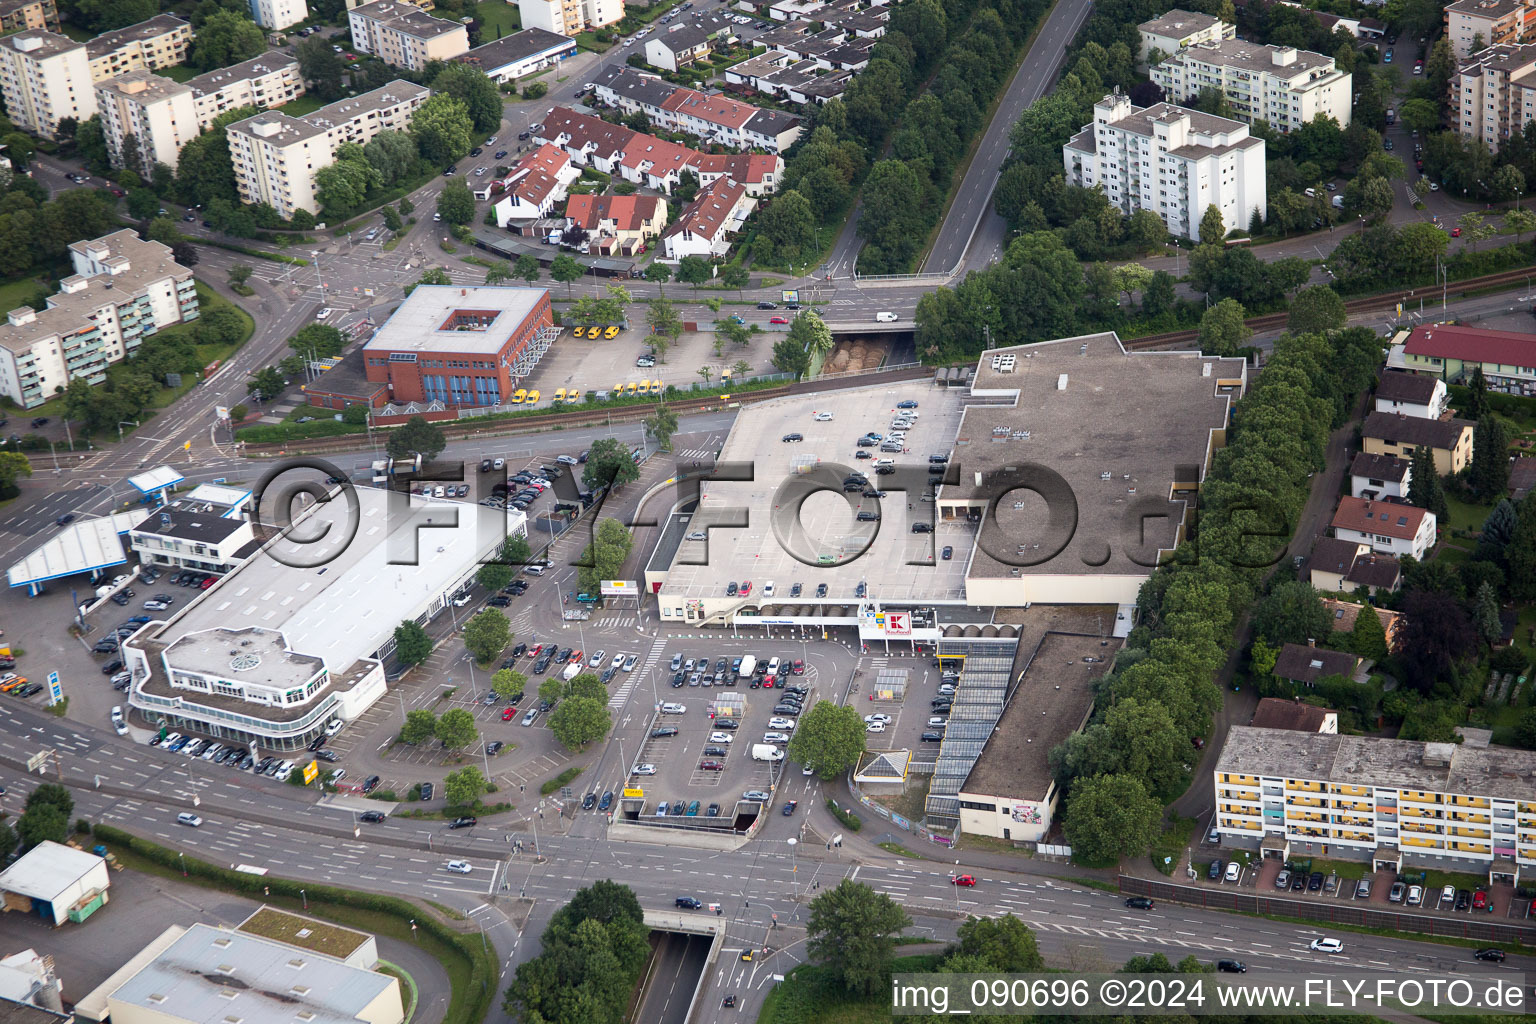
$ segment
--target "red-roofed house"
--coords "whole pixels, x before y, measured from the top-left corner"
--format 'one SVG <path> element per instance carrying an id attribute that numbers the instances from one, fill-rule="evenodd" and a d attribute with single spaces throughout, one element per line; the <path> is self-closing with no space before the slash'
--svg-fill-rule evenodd
<path id="1" fill-rule="evenodd" d="M 665 259 L 676 262 L 689 254 L 708 258 L 725 255 L 729 250 L 728 235 L 738 230 L 755 205 L 743 186 L 725 177 L 699 192 L 694 202 L 684 209 L 676 222 L 666 229 L 663 235 Z"/>
<path id="2" fill-rule="evenodd" d="M 636 133 L 626 146 L 624 154 L 619 163 L 619 173 L 623 178 L 636 184 L 670 193 L 679 181 L 682 172 L 689 169 L 697 154 L 691 148 L 646 134 Z"/>
<path id="3" fill-rule="evenodd" d="M 747 153 L 729 154 L 697 154 L 692 164 L 702 186 L 708 186 L 721 177 L 727 177 L 744 186 L 749 195 L 756 197 L 775 192 L 784 170 L 784 161 L 778 154 Z"/>
<path id="4" fill-rule="evenodd" d="M 657 237 L 666 225 L 668 210 L 665 201 L 658 197 L 634 195 L 628 196 L 573 195 L 569 198 L 566 208 L 566 225 L 579 227 L 588 232 L 596 251 L 605 252 L 612 248 L 628 251 Z"/>
<path id="5" fill-rule="evenodd" d="M 506 193 L 494 206 L 498 226 L 505 228 L 510 221 L 527 221 L 547 216 L 567 196 L 567 187 L 580 176 L 580 171 L 572 162 L 567 152 L 546 142 L 522 158 L 501 183 Z"/>
<path id="6" fill-rule="evenodd" d="M 801 120 L 796 116 L 746 103 L 721 94 L 708 94 L 685 88 L 677 88 L 661 105 L 662 122 L 670 127 L 736 148 L 761 148 L 776 153 L 784 151 L 796 141 L 802 132 Z"/>
<path id="7" fill-rule="evenodd" d="M 544 125 L 535 138 L 537 142 L 552 144 L 563 149 L 577 166 L 590 166 L 606 174 L 615 174 L 626 147 L 637 133 L 627 127 L 611 124 L 597 117 L 580 113 L 564 107 L 555 107 L 546 117 Z"/>
<path id="8" fill-rule="evenodd" d="M 1489 389 L 1508 393 L 1526 395 L 1536 394 L 1536 335 L 1454 325 L 1424 325 L 1414 329 L 1403 344 L 1394 347 L 1388 359 L 1388 367 L 1437 375 L 1449 383 L 1466 383 L 1476 367 L 1481 366 Z"/>
<path id="9" fill-rule="evenodd" d="M 1373 550 L 1400 556 L 1410 556 L 1421 561 L 1434 544 L 1436 537 L 1436 518 L 1433 513 L 1410 505 L 1345 496 L 1341 498 L 1331 524 L 1338 539 L 1370 545 Z"/>

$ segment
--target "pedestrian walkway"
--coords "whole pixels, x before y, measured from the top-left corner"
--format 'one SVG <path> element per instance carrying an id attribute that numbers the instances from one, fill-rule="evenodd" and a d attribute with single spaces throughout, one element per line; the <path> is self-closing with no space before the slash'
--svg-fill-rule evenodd
<path id="1" fill-rule="evenodd" d="M 677 460 L 698 460 L 715 458 L 716 450 L 700 449 L 689 449 L 673 453 Z"/>
<path id="2" fill-rule="evenodd" d="M 631 694 L 640 681 L 651 671 L 662 656 L 667 644 L 666 638 L 658 638 L 637 671 L 626 674 L 625 682 L 616 690 L 610 698 L 608 705 L 611 709 L 620 710 L 627 702 Z"/>

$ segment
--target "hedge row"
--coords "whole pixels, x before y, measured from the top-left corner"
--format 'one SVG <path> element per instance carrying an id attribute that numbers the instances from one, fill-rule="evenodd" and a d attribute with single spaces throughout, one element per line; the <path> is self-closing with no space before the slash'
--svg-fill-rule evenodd
<path id="1" fill-rule="evenodd" d="M 449 1016 L 444 1024 L 481 1024 L 490 1008 L 497 981 L 496 960 L 482 944 L 450 928 L 406 901 L 393 896 L 299 882 L 267 875 L 255 875 L 222 868 L 193 857 L 185 857 L 167 848 L 107 825 L 94 826 L 94 836 L 99 841 L 119 846 L 160 865 L 214 881 L 224 888 L 254 897 L 262 896 L 262 890 L 297 899 L 303 898 L 312 903 L 327 903 L 391 915 L 424 931 L 462 956 L 470 966 L 469 983 L 465 991 L 454 994 L 462 1001 L 463 1014 L 458 1017 Z"/>

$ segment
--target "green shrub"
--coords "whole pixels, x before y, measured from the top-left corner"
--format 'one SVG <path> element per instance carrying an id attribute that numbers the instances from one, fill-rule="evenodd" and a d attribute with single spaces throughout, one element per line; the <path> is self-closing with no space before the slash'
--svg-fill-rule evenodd
<path id="1" fill-rule="evenodd" d="M 568 784 L 581 774 L 583 769 L 579 766 L 568 769 L 557 776 L 543 783 L 540 788 L 541 794 L 547 795 L 556 791 Z"/>

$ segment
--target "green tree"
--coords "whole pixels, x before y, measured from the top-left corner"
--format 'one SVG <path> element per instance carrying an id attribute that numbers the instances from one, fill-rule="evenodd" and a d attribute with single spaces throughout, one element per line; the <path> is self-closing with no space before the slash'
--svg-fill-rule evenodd
<path id="1" fill-rule="evenodd" d="M 1523 234 L 1536 228 L 1536 213 L 1522 208 L 1518 208 L 1504 211 L 1503 226 L 1506 230 L 1515 230 L 1517 237 L 1517 244 L 1521 241 Z"/>
<path id="2" fill-rule="evenodd" d="M 645 280 L 658 286 L 659 294 L 664 298 L 664 284 L 671 279 L 672 275 L 671 269 L 667 264 L 654 260 L 646 268 L 643 274 Z"/>
<path id="3" fill-rule="evenodd" d="M 482 138 L 498 128 L 503 112 L 503 104 L 497 85 L 480 69 L 471 65 L 449 61 L 430 83 L 433 94 L 446 94 L 462 102 L 470 117 L 475 135 Z"/>
<path id="4" fill-rule="evenodd" d="M 473 125 L 468 110 L 462 101 L 445 94 L 431 96 L 412 116 L 410 132 L 422 157 L 434 165 L 445 166 L 467 154 L 472 147 Z"/>
<path id="5" fill-rule="evenodd" d="M 429 709 L 414 709 L 408 712 L 400 733 L 401 742 L 411 745 L 417 745 L 435 736 L 437 728 L 437 716 Z"/>
<path id="6" fill-rule="evenodd" d="M 527 678 L 524 674 L 513 669 L 504 668 L 497 671 L 492 678 L 492 689 L 502 700 L 510 700 L 524 692 L 527 684 Z"/>
<path id="7" fill-rule="evenodd" d="M 639 471 L 629 447 L 615 439 L 606 437 L 594 440 L 588 452 L 587 460 L 582 469 L 582 480 L 587 489 L 594 491 L 602 487 L 616 488 L 639 479 Z"/>
<path id="8" fill-rule="evenodd" d="M 793 189 L 788 189 L 772 200 L 758 215 L 758 245 L 769 244 L 770 257 L 792 268 L 816 249 L 816 219 L 810 204 L 804 195 Z"/>
<path id="9" fill-rule="evenodd" d="M 254 272 L 251 266 L 244 264 L 235 264 L 230 269 L 228 273 L 229 282 L 235 286 L 244 286 Z"/>
<path id="10" fill-rule="evenodd" d="M 568 750 L 578 750 L 606 736 L 611 726 L 611 713 L 605 702 L 585 696 L 573 696 L 561 702 L 550 716 L 550 727 L 556 739 Z"/>
<path id="11" fill-rule="evenodd" d="M 1473 460 L 1468 472 L 1469 482 L 1473 492 L 1480 501 L 1491 503 L 1503 498 L 1508 488 L 1510 471 L 1508 445 L 1510 440 L 1502 421 L 1490 411 L 1477 420 L 1473 440 Z"/>
<path id="12" fill-rule="evenodd" d="M 1492 645 L 1501 638 L 1503 630 L 1500 618 L 1500 604 L 1494 588 L 1491 583 L 1484 581 L 1480 586 L 1474 600 L 1472 608 L 1472 620 L 1480 638 L 1487 644 Z"/>
<path id="13" fill-rule="evenodd" d="M 1332 629 L 1332 620 L 1318 592 L 1306 581 L 1294 580 L 1280 583 L 1255 607 L 1253 615 L 1253 632 L 1273 644 L 1297 643 L 1302 644 L 1328 637 Z"/>
<path id="14" fill-rule="evenodd" d="M 268 401 L 278 396 L 284 388 L 284 378 L 281 372 L 275 367 L 266 367 L 252 375 L 247 382 L 248 391 L 262 401 Z"/>
<path id="15" fill-rule="evenodd" d="M 390 187 L 405 181 L 413 174 L 419 161 L 419 155 L 415 139 L 407 132 L 390 130 L 381 132 L 363 146 L 363 158 L 376 171 L 383 186 Z M 401 209 L 402 214 L 410 212 Z"/>
<path id="16" fill-rule="evenodd" d="M 30 461 L 26 455 L 19 452 L 0 452 L 0 497 L 13 497 L 19 492 L 16 484 L 17 478 L 24 476 L 29 477 L 33 474 Z M 671 427 L 675 430 L 676 422 L 674 415 Z"/>
<path id="17" fill-rule="evenodd" d="M 462 749 L 474 743 L 478 736 L 474 717 L 469 711 L 459 708 L 453 708 L 443 713 L 435 725 L 434 734 L 442 743 L 445 748 L 452 750 Z"/>
<path id="18" fill-rule="evenodd" d="M 866 748 L 866 728 L 857 708 L 838 705 L 823 700 L 818 702 L 801 720 L 787 748 L 788 759 L 813 767 L 821 778 L 830 781 L 854 766 Z"/>
<path id="19" fill-rule="evenodd" d="M 465 645 L 480 664 L 487 664 L 499 655 L 512 640 L 507 617 L 497 608 L 486 608 L 469 620 L 464 631 Z"/>
<path id="20" fill-rule="evenodd" d="M 550 269 L 550 275 L 552 279 L 558 282 L 567 284 L 569 299 L 573 282 L 581 278 L 584 272 L 582 266 L 573 257 L 566 253 L 560 253 L 554 257 Z"/>
<path id="21" fill-rule="evenodd" d="M 495 286 L 503 284 L 512 278 L 512 273 L 510 264 L 499 262 L 488 268 L 485 277 L 485 285 L 490 286 Z"/>
<path id="22" fill-rule="evenodd" d="M 46 804 L 58 808 L 66 819 L 73 813 L 75 802 L 68 789 L 60 783 L 41 783 L 28 795 L 24 807 L 29 811 Z"/>
<path id="23" fill-rule="evenodd" d="M 708 260 L 696 255 L 687 255 L 680 260 L 676 278 L 682 283 L 692 285 L 697 293 L 698 286 L 709 281 L 713 274 L 713 266 Z"/>
<path id="24" fill-rule="evenodd" d="M 154 192 L 145 188 L 137 188 L 129 190 L 126 203 L 129 214 L 136 220 L 146 220 L 154 216 L 160 207 L 160 199 Z"/>
<path id="25" fill-rule="evenodd" d="M 414 415 L 402 426 L 393 430 L 386 444 L 386 450 L 390 457 L 399 460 L 408 459 L 419 454 L 424 463 L 432 461 L 447 445 L 441 430 L 419 415 Z"/>
<path id="26" fill-rule="evenodd" d="M 1199 225 L 1198 232 L 1199 241 L 1205 245 L 1213 245 L 1221 243 L 1226 235 L 1223 217 L 1218 207 L 1211 203 L 1206 207 Z"/>
<path id="27" fill-rule="evenodd" d="M 1405 127 L 1427 136 L 1439 127 L 1440 113 L 1438 104 L 1431 100 L 1420 98 L 1411 98 L 1402 102 L 1398 110 L 1398 118 Z"/>
<path id="28" fill-rule="evenodd" d="M 68 838 L 69 828 L 69 817 L 58 807 L 51 804 L 42 804 L 24 812 L 17 821 L 16 831 L 20 838 L 21 847 L 24 852 L 46 841 L 63 844 Z"/>
<path id="29" fill-rule="evenodd" d="M 331 49 L 332 44 L 327 36 L 311 36 L 300 41 L 295 50 L 301 73 L 312 91 L 327 102 L 339 99 L 343 91 L 343 59 Z"/>
<path id="30" fill-rule="evenodd" d="M 338 148 L 335 161 L 315 172 L 316 195 L 326 213 L 332 216 L 344 218 L 366 205 L 369 194 L 381 184 L 380 174 L 367 160 L 361 147 L 355 144 L 344 144 Z"/>
<path id="31" fill-rule="evenodd" d="M 599 580 L 617 579 L 633 545 L 633 535 L 618 519 L 604 518 L 598 522 L 593 539 L 583 552 L 578 564 L 578 580 L 580 592 L 594 594 L 599 592 Z"/>
<path id="32" fill-rule="evenodd" d="M 802 346 L 808 354 L 824 356 L 831 351 L 834 343 L 830 330 L 817 312 L 813 310 L 803 310 L 792 322 L 786 339 Z"/>
<path id="33" fill-rule="evenodd" d="M 464 225 L 473 220 L 475 211 L 475 201 L 470 189 L 461 181 L 450 181 L 444 187 L 439 195 L 436 206 L 437 211 L 445 222 L 456 225 Z"/>
<path id="34" fill-rule="evenodd" d="M 1435 513 L 1438 522 L 1448 522 L 1448 505 L 1441 480 L 1436 470 L 1432 454 L 1427 447 L 1420 446 L 1413 454 L 1410 465 L 1409 503 Z"/>
<path id="35" fill-rule="evenodd" d="M 542 955 L 519 965 L 507 992 L 503 1008 L 507 1015 L 523 1021 L 556 1024 L 617 1024 L 625 1018 L 629 999 L 650 956 L 649 930 L 631 889 L 604 879 L 577 893 L 568 904 L 556 912 L 541 938 Z"/>
<path id="36" fill-rule="evenodd" d="M 1327 285 L 1317 285 L 1303 290 L 1291 299 L 1286 328 L 1294 333 L 1323 332 L 1344 327 L 1347 321 L 1344 301 Z"/>
<path id="37" fill-rule="evenodd" d="M 265 33 L 250 18 L 228 10 L 219 10 L 206 19 L 197 30 L 191 51 L 189 62 L 201 71 L 210 71 L 246 61 L 266 51 Z"/>
<path id="38" fill-rule="evenodd" d="M 912 923 L 905 911 L 887 895 L 849 879 L 845 879 L 836 886 L 811 900 L 807 934 L 809 955 L 824 966 L 830 977 L 840 983 L 846 991 L 868 998 L 888 988 L 894 948 L 894 936 Z"/>
<path id="39" fill-rule="evenodd" d="M 18 842 L 17 834 L 10 824 L 0 821 L 0 859 L 8 859 L 16 849 Z"/>
<path id="40" fill-rule="evenodd" d="M 563 680 L 557 677 L 546 679 L 540 683 L 537 693 L 538 699 L 547 704 L 555 704 L 564 694 L 565 685 Z"/>
<path id="41" fill-rule="evenodd" d="M 434 645 L 430 636 L 416 621 L 404 620 L 394 631 L 396 646 L 395 656 L 397 661 L 404 667 L 408 668 L 422 663 L 429 657 Z"/>
<path id="42" fill-rule="evenodd" d="M 441 267 L 435 267 L 424 270 L 418 281 L 406 287 L 404 291 L 407 296 L 418 286 L 447 286 L 452 283 L 446 269 Z"/>
<path id="43" fill-rule="evenodd" d="M 673 339 L 682 333 L 682 321 L 670 301 L 663 296 L 647 301 L 646 321 L 653 335 Z"/>
<path id="44" fill-rule="evenodd" d="M 525 281 L 530 285 L 537 281 L 540 273 L 540 267 L 537 259 L 530 255 L 524 254 L 519 256 L 513 265 L 513 271 L 515 276 Z M 577 264 L 578 273 L 576 277 L 580 276 L 580 268 Z"/>
<path id="45" fill-rule="evenodd" d="M 1385 630 L 1374 607 L 1367 603 L 1357 615 L 1349 637 L 1349 649 L 1361 657 L 1380 662 L 1386 659 L 1388 652 Z"/>
<path id="46" fill-rule="evenodd" d="M 467 765 L 446 775 L 443 781 L 443 790 L 449 807 L 473 807 L 487 791 L 488 781 L 477 766 Z"/>
<path id="47" fill-rule="evenodd" d="M 799 376 L 805 374 L 809 368 L 809 356 L 802 346 L 787 336 L 774 343 L 772 355 L 772 362 L 776 369 Z"/>
<path id="48" fill-rule="evenodd" d="M 668 405 L 662 404 L 644 421 L 645 430 L 657 439 L 658 446 L 664 450 L 670 450 L 672 434 L 676 432 L 678 424 L 678 418 Z"/>
<path id="49" fill-rule="evenodd" d="M 1252 335 L 1252 331 L 1244 322 L 1245 310 L 1242 304 L 1231 298 L 1226 298 L 1207 309 L 1201 318 L 1197 343 L 1199 350 L 1208 355 L 1230 356 L 1245 346 Z"/>
<path id="50" fill-rule="evenodd" d="M 311 323 L 302 328 L 288 340 L 289 346 L 302 355 L 320 358 L 333 358 L 340 355 L 347 340 L 340 330 L 327 324 Z"/>
<path id="51" fill-rule="evenodd" d="M 750 282 L 750 272 L 743 266 L 733 263 L 721 268 L 717 277 L 723 287 L 737 290 L 740 299 L 744 289 Z"/>
<path id="52" fill-rule="evenodd" d="M 1023 922 L 1010 913 L 996 918 L 970 917 L 958 926 L 959 951 L 962 955 L 979 958 L 987 963 L 993 971 L 1012 973 L 1039 972 L 1045 969 L 1043 958 L 1039 952 L 1034 934 Z"/>
<path id="53" fill-rule="evenodd" d="M 1076 857 L 1086 863 L 1108 864 L 1124 857 L 1147 853 L 1157 836 L 1162 814 L 1161 806 L 1148 792 L 1142 780 L 1129 775 L 1100 775 L 1078 780 L 1073 783 L 1063 823 L 1063 832 Z"/>
<path id="54" fill-rule="evenodd" d="M 514 570 L 511 566 L 497 562 L 490 562 L 481 565 L 476 574 L 476 582 L 486 590 L 493 593 L 500 590 L 511 582 L 515 574 Z"/>
<path id="55" fill-rule="evenodd" d="M 584 697 L 595 700 L 601 703 L 606 703 L 608 695 L 606 690 L 598 675 L 592 672 L 583 672 L 569 681 L 569 696 L 574 697 Z"/>

